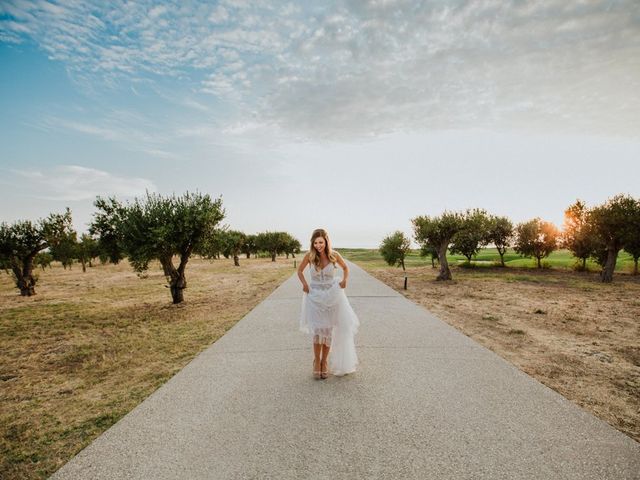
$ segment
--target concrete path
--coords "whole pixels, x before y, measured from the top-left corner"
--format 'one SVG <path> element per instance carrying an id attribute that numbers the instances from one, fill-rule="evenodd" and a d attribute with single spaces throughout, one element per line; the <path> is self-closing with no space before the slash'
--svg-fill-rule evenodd
<path id="1" fill-rule="evenodd" d="M 640 479 L 640 445 L 527 375 L 350 263 L 352 279 L 346 291 L 362 324 L 356 342 L 360 363 L 357 373 L 323 380 L 313 380 L 311 343 L 297 329 L 302 291 L 295 274 L 228 332 L 136 408 L 53 475 L 52 479 L 407 479 Z"/>

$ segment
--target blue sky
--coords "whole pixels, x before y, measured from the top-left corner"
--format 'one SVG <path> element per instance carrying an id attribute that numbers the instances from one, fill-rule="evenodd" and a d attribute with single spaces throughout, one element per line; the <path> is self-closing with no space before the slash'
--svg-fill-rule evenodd
<path id="1" fill-rule="evenodd" d="M 478 206 L 520 222 L 538 216 L 561 225 L 563 209 L 579 197 L 592 206 L 620 192 L 640 197 L 640 4 L 635 1 L 406 1 L 396 0 L 312 2 L 229 1 L 211 2 L 59 2 L 6 0 L 0 3 L 0 168 L 0 220 L 34 219 L 70 206 L 77 230 L 86 231 L 96 195 L 114 195 L 126 201 L 149 190 L 167 194 L 196 190 L 223 197 L 229 226 L 252 233 L 269 229 L 288 230 L 306 244 L 313 228 L 328 228 L 336 246 L 377 246 L 384 235 L 398 228 L 411 234 L 410 218 Z"/>

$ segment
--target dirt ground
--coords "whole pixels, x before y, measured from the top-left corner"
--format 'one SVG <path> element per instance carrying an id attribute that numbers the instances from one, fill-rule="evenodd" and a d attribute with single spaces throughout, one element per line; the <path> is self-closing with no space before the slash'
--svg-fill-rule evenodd
<path id="1" fill-rule="evenodd" d="M 409 289 L 404 291 L 401 270 L 396 268 L 375 268 L 362 265 L 373 275 L 417 303 L 421 304 L 441 319 L 493 351 L 536 379 L 634 439 L 640 442 L 640 278 L 627 275 L 616 275 L 612 284 L 601 284 L 596 273 L 581 273 L 570 271 L 486 268 L 456 268 L 452 270 L 454 281 L 435 282 L 436 270 L 426 267 L 408 269 Z"/>
<path id="2" fill-rule="evenodd" d="M 293 260 L 279 257 L 276 262 L 264 258 L 240 260 L 241 267 L 233 267 L 233 260 L 223 259 L 212 261 L 192 257 L 186 271 L 188 285 L 183 304 L 173 306 L 164 276 L 156 262 L 143 278 L 139 278 L 125 260 L 118 265 L 98 265 L 83 272 L 78 264 L 65 271 L 59 263 L 44 271 L 40 270 L 35 297 L 20 297 L 10 276 L 0 271 L 0 479 L 35 479 L 46 478 L 181 369 L 196 355 L 214 342 L 294 272 Z"/>

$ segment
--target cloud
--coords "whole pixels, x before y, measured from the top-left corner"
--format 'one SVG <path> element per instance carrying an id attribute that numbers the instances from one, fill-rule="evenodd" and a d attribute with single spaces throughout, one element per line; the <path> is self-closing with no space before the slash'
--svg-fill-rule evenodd
<path id="1" fill-rule="evenodd" d="M 59 201 L 79 201 L 93 199 L 98 195 L 124 197 L 143 196 L 147 190 L 151 192 L 158 191 L 155 185 L 150 179 L 121 177 L 101 170 L 74 165 L 59 165 L 48 171 L 38 170 L 12 170 L 18 182 L 22 181 L 27 183 L 27 188 L 34 192 L 32 196 L 41 199 Z"/>
<path id="2" fill-rule="evenodd" d="M 159 124 L 154 122 L 146 116 L 130 110 L 112 108 L 105 111 L 95 112 L 89 111 L 83 118 L 76 113 L 73 118 L 65 118 L 70 113 L 50 114 L 43 114 L 36 120 L 31 121 L 31 125 L 41 130 L 61 132 L 75 132 L 115 143 L 120 147 L 130 151 L 141 152 L 154 157 L 165 158 L 176 158 L 178 157 L 167 149 L 170 139 Z"/>
<path id="3" fill-rule="evenodd" d="M 74 77 L 90 84 L 104 82 L 112 85 L 149 76 L 172 77 L 184 83 L 184 89 L 207 94 L 236 107 L 231 123 L 271 125 L 296 136 L 319 140 L 365 138 L 398 131 L 426 131 L 469 127 L 631 136 L 638 138 L 637 112 L 640 108 L 640 4 L 636 0 L 569 2 L 562 0 L 521 1 L 489 0 L 413 1 L 409 0 L 379 1 L 346 0 L 327 3 L 234 2 L 175 4 L 151 2 L 127 2 L 115 8 L 110 4 L 90 5 L 80 1 L 57 5 L 41 0 L 26 2 L 3 2 L 0 8 L 0 41 L 14 42 L 31 37 L 54 59 L 65 63 Z"/>

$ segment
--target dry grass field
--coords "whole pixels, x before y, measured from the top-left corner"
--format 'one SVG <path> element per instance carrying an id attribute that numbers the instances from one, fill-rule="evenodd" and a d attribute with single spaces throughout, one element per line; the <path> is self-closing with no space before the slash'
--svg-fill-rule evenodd
<path id="1" fill-rule="evenodd" d="M 138 278 L 126 261 L 118 265 L 94 266 L 83 273 L 79 264 L 66 271 L 59 264 L 40 272 L 35 297 L 20 297 L 9 275 L 0 273 L 0 479 L 25 479 L 46 478 L 181 369 L 197 354 L 215 341 L 294 272 L 293 261 L 281 257 L 274 263 L 269 259 L 240 259 L 241 267 L 234 267 L 232 260 L 191 259 L 186 271 L 188 284 L 183 305 L 173 305 L 159 265 L 151 265 L 147 278 Z"/>
<path id="2" fill-rule="evenodd" d="M 454 281 L 435 282 L 436 271 L 429 266 L 408 268 L 409 286 L 407 291 L 403 290 L 403 277 L 400 269 L 383 266 L 374 262 L 362 262 L 363 268 L 413 301 L 424 306 L 443 320 L 504 358 L 525 372 L 634 439 L 640 442 L 640 278 L 617 273 L 612 284 L 600 283 L 596 272 L 580 273 L 569 270 L 545 270 L 514 268 L 452 268 Z"/>

